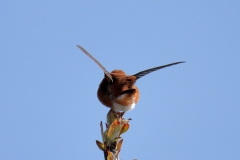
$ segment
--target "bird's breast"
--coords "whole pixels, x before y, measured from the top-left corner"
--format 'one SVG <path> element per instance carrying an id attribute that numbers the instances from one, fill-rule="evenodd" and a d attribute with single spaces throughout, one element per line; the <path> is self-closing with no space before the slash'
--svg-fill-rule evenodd
<path id="1" fill-rule="evenodd" d="M 118 103 L 114 102 L 113 105 L 113 110 L 118 111 L 125 111 L 123 112 L 131 110 L 135 108 L 136 103 L 133 103 L 127 106 L 124 106 Z"/>
<path id="2" fill-rule="evenodd" d="M 116 98 L 113 102 L 113 109 L 116 111 L 126 111 L 134 109 L 137 102 L 136 96 L 133 95 L 135 94 L 131 94 L 125 93 L 127 94 L 123 94 L 117 97 Z"/>

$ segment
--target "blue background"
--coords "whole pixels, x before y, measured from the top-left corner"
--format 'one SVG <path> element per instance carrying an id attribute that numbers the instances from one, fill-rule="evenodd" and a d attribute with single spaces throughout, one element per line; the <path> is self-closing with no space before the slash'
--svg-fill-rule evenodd
<path id="1" fill-rule="evenodd" d="M 137 83 L 141 93 L 140 101 L 134 110 L 126 113 L 125 118 L 132 118 L 130 130 L 123 136 L 124 140 L 121 156 L 123 160 L 135 158 L 145 160 L 149 159 L 180 160 L 235 160 L 240 159 L 240 62 L 240 2 L 236 0 L 224 1 L 205 0 L 199 1 L 84 1 L 75 0 L 65 1 L 0 1 L 0 152 L 0 160 L 60 160 L 103 159 L 103 153 L 96 147 L 95 140 L 101 140 L 99 123 L 106 120 L 108 109 L 100 104 L 97 98 L 96 93 L 98 86 L 103 77 L 103 73 L 97 65 L 77 48 L 76 44 L 81 45 L 105 66 L 108 70 L 121 69 L 130 75 L 149 68 L 177 61 L 186 60 L 185 64 L 170 67 L 150 74 L 140 79 Z"/>

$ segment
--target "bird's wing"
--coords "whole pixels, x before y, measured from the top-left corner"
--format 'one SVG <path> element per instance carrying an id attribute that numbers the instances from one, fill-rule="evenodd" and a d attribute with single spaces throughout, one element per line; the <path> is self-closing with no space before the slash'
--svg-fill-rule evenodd
<path id="1" fill-rule="evenodd" d="M 181 61 L 179 62 L 172 63 L 165 65 L 156 67 L 149 69 L 139 72 L 138 73 L 133 75 L 134 77 L 135 75 L 137 80 L 138 79 L 154 71 L 167 67 L 174 65 L 176 65 L 180 63 L 184 63 L 186 61 Z"/>
<path id="2" fill-rule="evenodd" d="M 99 62 L 89 53 L 82 47 L 79 45 L 76 46 L 80 49 L 88 56 L 100 67 L 109 78 L 113 81 L 112 76 L 103 66 L 103 64 L 102 66 L 100 62 Z"/>

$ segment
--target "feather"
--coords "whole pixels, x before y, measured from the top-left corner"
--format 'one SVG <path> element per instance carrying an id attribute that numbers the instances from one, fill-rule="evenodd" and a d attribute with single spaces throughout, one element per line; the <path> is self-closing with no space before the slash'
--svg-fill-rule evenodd
<path id="1" fill-rule="evenodd" d="M 176 65 L 180 63 L 186 63 L 183 61 L 179 62 L 177 62 L 165 65 L 156 67 L 154 68 L 149 69 L 139 72 L 137 72 L 139 73 L 132 75 L 136 77 L 136 79 L 138 79 L 154 71 L 167 67 L 174 65 Z"/>
<path id="2" fill-rule="evenodd" d="M 79 45 L 76 46 L 80 49 L 89 57 L 104 71 L 105 75 L 107 75 L 111 80 L 112 82 L 113 80 L 111 74 L 102 66 L 100 62 L 99 62 L 89 53 L 82 47 Z"/>

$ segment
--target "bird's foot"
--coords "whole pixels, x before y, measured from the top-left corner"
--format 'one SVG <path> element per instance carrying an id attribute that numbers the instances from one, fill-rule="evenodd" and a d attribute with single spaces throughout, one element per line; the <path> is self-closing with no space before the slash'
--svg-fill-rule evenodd
<path id="1" fill-rule="evenodd" d="M 120 116 L 122 119 L 123 117 L 125 113 L 126 112 L 122 112 L 121 111 Z"/>
<path id="2" fill-rule="evenodd" d="M 123 117 L 125 113 L 126 112 L 122 112 L 116 111 L 114 113 L 117 118 L 119 118 L 123 119 Z"/>

